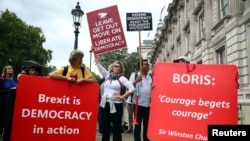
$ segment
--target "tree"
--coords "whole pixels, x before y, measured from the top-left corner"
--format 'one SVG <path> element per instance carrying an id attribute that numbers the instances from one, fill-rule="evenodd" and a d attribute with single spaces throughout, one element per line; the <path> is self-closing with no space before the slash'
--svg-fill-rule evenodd
<path id="1" fill-rule="evenodd" d="M 135 70 L 135 69 L 138 70 L 138 66 L 139 58 L 138 53 L 134 52 L 130 53 L 129 54 L 127 48 L 123 48 L 125 49 L 118 50 L 103 54 L 100 55 L 100 60 L 102 65 L 106 68 L 112 63 L 116 61 L 121 61 L 123 63 L 125 70 L 124 76 L 128 78 L 130 77 L 131 72 Z"/>
<path id="2" fill-rule="evenodd" d="M 6 65 L 12 65 L 15 70 L 15 75 L 20 72 L 22 66 L 24 61 L 31 60 L 32 60 L 42 65 L 45 70 L 49 70 L 51 68 L 46 68 L 47 63 L 49 63 L 52 58 L 52 52 L 51 50 L 47 50 L 43 48 L 43 44 L 46 40 L 41 28 L 28 25 L 19 18 L 17 17 L 15 13 L 11 13 L 8 9 L 6 11 L 1 13 L 0 16 L 0 59 L 1 57 L 0 67 L 2 68 Z"/>

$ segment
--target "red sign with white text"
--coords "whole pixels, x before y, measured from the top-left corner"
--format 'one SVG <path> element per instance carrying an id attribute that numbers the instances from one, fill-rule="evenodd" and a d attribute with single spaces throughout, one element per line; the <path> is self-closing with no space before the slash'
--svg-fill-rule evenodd
<path id="1" fill-rule="evenodd" d="M 94 51 L 95 54 L 101 54 L 115 50 L 120 49 L 127 47 L 126 41 L 121 22 L 118 9 L 116 5 L 112 6 L 87 13 L 87 17 L 92 44 Z"/>
<path id="2" fill-rule="evenodd" d="M 219 65 L 197 64 L 186 64 L 164 63 L 156 63 L 153 72 L 153 85 L 155 86 L 152 91 L 152 97 L 148 131 L 148 135 L 151 140 L 164 141 L 170 140 L 171 141 L 207 141 L 208 124 L 237 124 L 238 117 L 237 110 L 237 82 L 238 78 L 237 67 L 234 65 Z"/>
<path id="3" fill-rule="evenodd" d="M 94 141 L 96 137 L 96 131 L 98 104 L 99 85 L 96 83 L 90 83 L 88 82 L 80 84 L 73 84 L 66 81 L 52 79 L 34 76 L 20 76 L 17 87 L 15 105 L 12 128 L 11 141 L 21 141 L 25 140 L 40 141 L 67 141 L 72 140 L 77 141 L 81 141 L 85 140 Z"/>

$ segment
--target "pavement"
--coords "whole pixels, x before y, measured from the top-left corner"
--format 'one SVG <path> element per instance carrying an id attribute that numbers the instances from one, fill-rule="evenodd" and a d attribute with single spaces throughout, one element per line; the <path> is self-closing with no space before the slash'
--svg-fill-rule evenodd
<path id="1" fill-rule="evenodd" d="M 122 140 L 125 141 L 133 141 L 133 134 L 131 133 L 132 134 L 124 133 L 122 135 Z M 101 141 L 102 135 L 101 137 L 101 133 L 100 135 L 98 131 L 97 130 L 96 137 L 96 141 Z M 114 141 L 112 139 L 112 135 L 110 135 L 110 141 Z M 0 137 L 0 141 L 3 141 L 2 137 Z"/>
<path id="2" fill-rule="evenodd" d="M 123 133 L 122 136 L 122 140 L 125 141 L 133 141 L 133 134 Z M 102 136 L 97 132 L 96 135 L 96 141 L 101 141 Z M 112 139 L 112 134 L 110 137 L 110 141 L 114 141 Z M 3 141 L 2 137 L 0 137 L 0 141 Z"/>
<path id="3" fill-rule="evenodd" d="M 133 136 L 132 132 L 131 134 L 126 133 L 122 133 L 122 141 L 134 141 Z M 96 137 L 96 141 L 101 141 L 102 136 L 97 132 Z M 110 141 L 114 141 L 112 139 L 112 135 L 110 135 Z"/>

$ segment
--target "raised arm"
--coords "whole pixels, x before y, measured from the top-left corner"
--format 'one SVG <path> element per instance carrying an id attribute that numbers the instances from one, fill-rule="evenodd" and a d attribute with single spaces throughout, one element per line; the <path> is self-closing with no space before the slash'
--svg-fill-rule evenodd
<path id="1" fill-rule="evenodd" d="M 99 56 L 97 55 L 95 55 L 95 63 L 99 71 L 104 78 L 107 78 L 109 76 L 109 72 L 100 64 Z"/>

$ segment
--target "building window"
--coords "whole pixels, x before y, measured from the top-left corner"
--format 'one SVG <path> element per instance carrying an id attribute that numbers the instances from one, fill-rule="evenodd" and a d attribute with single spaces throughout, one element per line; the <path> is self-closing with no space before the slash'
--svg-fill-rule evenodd
<path id="1" fill-rule="evenodd" d="M 201 1 L 202 0 L 196 0 L 195 6 L 197 6 Z"/>
<path id="2" fill-rule="evenodd" d="M 204 17 L 204 13 L 202 13 L 199 17 L 199 28 L 200 26 L 199 30 L 200 34 L 199 32 L 200 38 L 201 39 L 205 37 L 205 24 Z"/>
<path id="3" fill-rule="evenodd" d="M 226 16 L 229 15 L 229 1 L 227 0 L 220 0 L 220 17 L 221 19 Z"/>
<path id="4" fill-rule="evenodd" d="M 226 56 L 225 47 L 223 47 L 217 50 L 217 63 L 220 64 L 226 64 Z"/>
<path id="5" fill-rule="evenodd" d="M 185 53 L 191 50 L 189 46 L 191 45 L 189 45 L 190 41 L 190 30 L 188 29 L 187 33 L 186 31 L 186 36 L 185 41 L 186 39 L 186 45 L 184 45 L 184 48 L 185 52 L 184 50 Z"/>
<path id="6" fill-rule="evenodd" d="M 186 4 L 186 20 L 190 19 L 189 18 L 190 10 L 189 1 L 187 1 Z"/>

